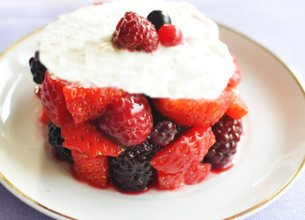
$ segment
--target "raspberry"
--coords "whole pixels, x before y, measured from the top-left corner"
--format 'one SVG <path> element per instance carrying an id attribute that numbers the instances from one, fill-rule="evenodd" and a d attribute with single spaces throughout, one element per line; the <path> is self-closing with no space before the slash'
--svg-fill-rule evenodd
<path id="1" fill-rule="evenodd" d="M 37 50 L 35 53 L 35 57 L 33 57 L 29 60 L 29 64 L 31 68 L 31 72 L 33 76 L 33 81 L 38 84 L 42 84 L 44 82 L 45 74 L 46 70 L 47 70 L 45 66 L 40 62 L 39 57 L 39 53 Z"/>
<path id="2" fill-rule="evenodd" d="M 48 139 L 49 143 L 53 148 L 56 156 L 60 159 L 65 160 L 71 163 L 74 163 L 74 161 L 71 155 L 71 150 L 68 149 L 62 146 L 63 142 L 65 141 L 61 135 L 61 128 L 57 127 L 51 122 L 50 122 L 48 126 Z"/>
<path id="3" fill-rule="evenodd" d="M 216 139 L 216 142 L 209 150 L 203 161 L 205 163 L 211 163 L 213 168 L 225 168 L 231 165 L 233 157 L 236 152 L 237 143 L 239 142 L 242 131 L 242 124 L 240 120 L 236 120 L 226 115 L 224 115 L 219 121 L 212 126 L 212 129 Z"/>
<path id="4" fill-rule="evenodd" d="M 100 129 L 107 135 L 114 140 L 125 147 L 133 147 L 142 143 L 145 141 L 151 130 L 153 125 L 153 120 L 151 112 L 151 109 L 145 96 L 137 94 L 126 94 L 119 98 L 115 98 L 108 106 L 105 112 L 102 116 L 98 121 Z"/>
<path id="5" fill-rule="evenodd" d="M 154 127 L 151 131 L 150 135 L 152 142 L 161 146 L 165 146 L 174 139 L 176 132 L 177 134 L 176 124 L 170 121 L 162 121 L 157 124 Z"/>
<path id="6" fill-rule="evenodd" d="M 159 29 L 158 33 L 160 42 L 163 46 L 168 47 L 172 46 L 176 46 L 182 43 L 183 37 L 182 33 L 179 27 L 169 24 L 165 24 Z"/>
<path id="7" fill-rule="evenodd" d="M 139 51 L 143 50 L 145 52 L 149 53 L 154 51 L 157 49 L 159 41 L 157 32 L 153 24 L 145 18 L 139 15 L 134 12 L 126 12 L 124 17 L 120 20 L 112 37 L 113 46 L 119 49 L 123 49 L 125 48 L 131 51 Z"/>
<path id="8" fill-rule="evenodd" d="M 152 166 L 149 161 L 153 158 L 162 147 L 154 144 L 148 138 L 145 142 L 140 145 L 135 146 L 134 148 L 129 148 L 125 150 L 122 154 L 117 157 L 109 157 L 109 162 L 110 176 L 113 182 L 117 185 L 120 190 L 125 191 L 139 191 L 146 190 L 148 186 L 156 176 L 156 170 Z"/>

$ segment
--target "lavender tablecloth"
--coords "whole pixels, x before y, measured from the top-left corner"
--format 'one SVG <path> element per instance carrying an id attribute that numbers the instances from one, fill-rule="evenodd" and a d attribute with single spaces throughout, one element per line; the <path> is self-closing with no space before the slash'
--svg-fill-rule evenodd
<path id="1" fill-rule="evenodd" d="M 305 48 L 305 0 L 199 0 L 187 0 L 199 8 L 204 14 L 220 23 L 233 28 L 249 36 L 269 49 L 276 54 L 297 71 L 305 81 L 305 58 L 304 54 Z M 95 0 L 0 0 L 0 53 L 13 43 L 23 36 L 55 19 L 58 14 L 66 13 L 72 11 L 81 6 L 91 4 Z M 287 192 L 269 206 L 257 213 L 246 219 L 249 220 L 259 220 L 263 219 L 274 220 L 286 220 L 290 219 L 297 220 L 305 219 L 305 173 L 303 173 Z M 0 184 L 0 220 L 13 219 L 51 219 L 30 207 L 15 197 Z"/>

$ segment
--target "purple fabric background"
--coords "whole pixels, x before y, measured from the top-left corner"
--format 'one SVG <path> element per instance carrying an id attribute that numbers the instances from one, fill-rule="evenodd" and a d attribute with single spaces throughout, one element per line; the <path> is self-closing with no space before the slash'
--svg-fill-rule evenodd
<path id="1" fill-rule="evenodd" d="M 305 50 L 305 0 L 192 0 L 187 0 L 195 5 L 207 16 L 220 23 L 235 29 L 249 36 L 253 39 L 265 46 L 294 68 L 302 77 L 305 81 L 304 49 Z M 0 0 L 0 53 L 2 53 L 7 47 L 27 34 L 55 19 L 58 14 L 71 12 L 81 6 L 91 4 L 95 0 Z M 290 219 L 297 220 L 305 219 L 305 174 L 304 172 L 285 194 L 266 208 L 246 219 L 249 220 L 260 220 L 264 219 L 273 220 L 286 220 Z M 0 220 L 13 219 L 52 219 L 35 210 L 22 202 L 9 192 L 0 184 Z"/>

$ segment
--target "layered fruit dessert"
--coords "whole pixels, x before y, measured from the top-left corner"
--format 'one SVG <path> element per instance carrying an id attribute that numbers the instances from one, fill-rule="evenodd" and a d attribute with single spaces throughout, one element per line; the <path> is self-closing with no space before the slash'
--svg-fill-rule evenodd
<path id="1" fill-rule="evenodd" d="M 225 44 L 221 42 L 217 25 L 203 15 L 193 6 L 185 2 L 125 0 L 101 3 L 81 8 L 71 14 L 63 15 L 43 29 L 40 37 L 38 50 L 30 60 L 30 65 L 36 87 L 35 92 L 42 104 L 43 109 L 40 120 L 48 124 L 50 142 L 57 157 L 70 163 L 76 175 L 92 184 L 106 187 L 110 182 L 123 191 L 144 191 L 155 181 L 160 189 L 175 189 L 183 185 L 190 185 L 202 182 L 212 169 L 224 169 L 231 166 L 242 131 L 241 118 L 247 114 L 248 110 L 236 87 L 241 82 L 241 70 Z"/>

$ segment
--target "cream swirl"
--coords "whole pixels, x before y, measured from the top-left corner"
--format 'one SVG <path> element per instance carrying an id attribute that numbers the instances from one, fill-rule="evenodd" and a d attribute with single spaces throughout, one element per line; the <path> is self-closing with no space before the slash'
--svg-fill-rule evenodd
<path id="1" fill-rule="evenodd" d="M 93 5 L 79 9 L 72 13 L 59 16 L 58 20 L 54 21 L 44 28 L 39 44 L 40 59 L 56 77 L 86 86 L 94 85 L 99 87 L 114 86 L 132 93 L 143 93 L 152 97 L 159 97 L 197 99 L 201 98 L 210 99 L 216 99 L 225 87 L 233 73 L 233 62 L 227 46 L 218 39 L 219 34 L 217 25 L 211 20 L 207 18 L 193 6 L 185 2 L 175 2 L 156 0 L 152 1 L 136 0 L 117 0 L 97 5 Z M 183 44 L 172 47 L 164 47 L 160 45 L 155 53 L 133 52 L 115 49 L 112 45 L 111 38 L 117 24 L 127 11 L 133 11 L 144 17 L 154 10 L 163 10 L 171 17 L 172 23 L 181 28 L 184 38 Z"/>

